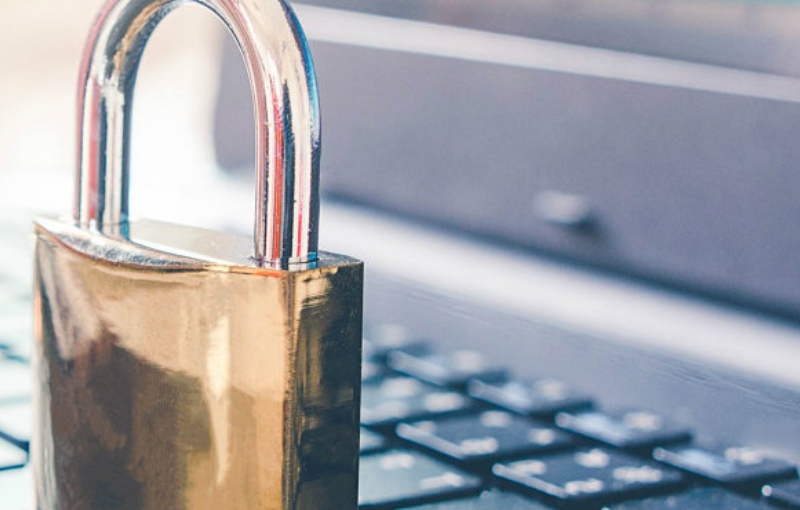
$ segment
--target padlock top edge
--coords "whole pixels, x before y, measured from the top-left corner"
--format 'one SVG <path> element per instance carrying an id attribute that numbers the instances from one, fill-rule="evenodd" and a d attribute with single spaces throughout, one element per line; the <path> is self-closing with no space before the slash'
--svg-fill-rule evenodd
<path id="1" fill-rule="evenodd" d="M 299 264 L 288 269 L 281 269 L 259 266 L 252 257 L 247 255 L 252 249 L 252 241 L 247 236 L 151 220 L 130 221 L 123 232 L 109 233 L 80 227 L 70 218 L 39 217 L 34 223 L 37 235 L 74 252 L 103 263 L 137 269 L 157 269 L 161 271 L 214 271 L 266 275 L 304 272 L 336 267 L 362 265 L 360 261 L 352 257 L 326 252 L 319 252 L 317 260 L 312 264 Z"/>

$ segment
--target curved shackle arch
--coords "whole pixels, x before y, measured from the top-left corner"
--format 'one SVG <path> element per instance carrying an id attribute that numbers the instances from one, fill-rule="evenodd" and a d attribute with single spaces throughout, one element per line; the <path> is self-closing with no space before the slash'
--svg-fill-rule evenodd
<path id="1" fill-rule="evenodd" d="M 262 265 L 283 268 L 316 260 L 318 236 L 320 128 L 318 96 L 315 73 L 306 39 L 292 10 L 283 0 L 108 0 L 93 25 L 83 54 L 78 92 L 78 173 L 76 186 L 75 219 L 82 226 L 106 233 L 118 233 L 126 231 L 128 211 L 131 114 L 136 76 L 145 45 L 159 21 L 172 10 L 182 4 L 193 2 L 207 7 L 221 19 L 233 36 L 243 56 L 250 81 L 255 117 L 256 147 L 256 196 L 253 258 Z"/>

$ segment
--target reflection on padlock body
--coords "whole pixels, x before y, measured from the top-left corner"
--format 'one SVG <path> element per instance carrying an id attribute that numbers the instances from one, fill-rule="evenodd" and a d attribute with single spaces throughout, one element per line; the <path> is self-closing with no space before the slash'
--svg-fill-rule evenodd
<path id="1" fill-rule="evenodd" d="M 87 509 L 174 510 L 332 510 L 355 509 L 358 469 L 362 264 L 349 258 L 322 253 L 315 268 L 285 272 L 224 261 L 221 253 L 191 257 L 192 243 L 233 251 L 249 247 L 246 238 L 153 222 L 132 223 L 130 239 L 119 240 L 81 229 L 68 222 L 40 220 L 37 226 L 35 307 L 36 311 L 37 422 L 32 452 L 39 510 Z M 173 256 L 155 249 L 163 239 L 187 240 L 187 246 L 172 247 Z"/>

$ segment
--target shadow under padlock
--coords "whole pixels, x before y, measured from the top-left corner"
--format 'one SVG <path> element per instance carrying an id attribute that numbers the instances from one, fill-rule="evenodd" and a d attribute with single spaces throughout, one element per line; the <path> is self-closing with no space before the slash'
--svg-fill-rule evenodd
<path id="1" fill-rule="evenodd" d="M 354 259 L 317 251 L 319 146 L 319 126 L 316 83 L 306 42 L 293 14 L 282 0 L 197 0 L 222 18 L 242 50 L 253 87 L 257 137 L 257 177 L 255 243 L 233 235 L 151 221 L 128 221 L 128 158 L 131 108 L 136 71 L 146 40 L 160 19 L 182 0 L 110 0 L 92 28 L 81 71 L 80 160 L 76 208 L 73 219 L 41 219 L 36 223 L 35 340 L 35 424 L 31 449 L 38 509 L 216 510 L 220 508 L 294 510 L 356 510 L 357 498 L 363 265 Z"/>

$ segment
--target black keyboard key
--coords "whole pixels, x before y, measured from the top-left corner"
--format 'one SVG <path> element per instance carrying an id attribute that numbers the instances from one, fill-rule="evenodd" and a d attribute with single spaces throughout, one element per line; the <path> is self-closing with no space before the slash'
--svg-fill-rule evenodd
<path id="1" fill-rule="evenodd" d="M 609 414 L 593 411 L 574 413 L 559 413 L 556 417 L 556 424 L 560 427 L 593 440 L 618 448 L 629 450 L 648 450 L 656 446 L 685 442 L 691 438 L 691 433 L 687 428 L 673 423 L 653 413 L 646 411 L 633 410 L 614 414 Z"/>
<path id="2" fill-rule="evenodd" d="M 359 509 L 379 509 L 425 503 L 475 494 L 481 490 L 481 479 L 465 473 L 416 452 L 399 450 L 391 450 L 386 452 L 362 457 L 360 461 L 359 502 Z"/>
<path id="3" fill-rule="evenodd" d="M 10 469 L 20 468 L 26 464 L 27 460 L 27 453 L 20 448 L 1 438 L 0 439 L 0 471 Z"/>
<path id="4" fill-rule="evenodd" d="M 592 399 L 571 389 L 566 383 L 552 378 L 545 378 L 537 380 L 525 381 L 510 380 L 488 381 L 478 379 L 470 382 L 468 388 L 468 393 L 473 397 L 499 407 L 516 413 L 535 417 L 548 418 L 561 411 L 587 409 L 592 407 Z"/>
<path id="5" fill-rule="evenodd" d="M 506 374 L 505 370 L 491 364 L 483 353 L 470 350 L 462 350 L 439 354 L 419 353 L 408 351 L 396 351 L 389 354 L 387 362 L 391 369 L 441 387 L 459 389 L 464 389 L 470 379 L 479 378 L 491 380 L 502 379 Z"/>
<path id="6" fill-rule="evenodd" d="M 603 510 L 767 510 L 771 507 L 763 502 L 746 498 L 737 494 L 729 492 L 717 487 L 704 487 L 673 495 L 661 496 L 654 497 L 639 501 L 633 501 L 607 507 Z"/>
<path id="7" fill-rule="evenodd" d="M 360 453 L 363 454 L 373 453 L 385 449 L 386 445 L 386 439 L 381 435 L 377 433 L 361 427 L 360 432 Z"/>
<path id="8" fill-rule="evenodd" d="M 517 494 L 496 489 L 492 489 L 481 494 L 477 497 L 437 503 L 416 507 L 408 510 L 550 510 L 550 508 L 544 506 L 540 503 Z"/>
<path id="9" fill-rule="evenodd" d="M 731 447 L 719 449 L 705 449 L 695 446 L 667 447 L 654 449 L 653 455 L 655 459 L 698 476 L 727 486 L 733 489 L 757 494 L 765 483 L 798 476 L 796 468 L 787 462 L 767 457 L 752 449 L 744 447 Z"/>
<path id="10" fill-rule="evenodd" d="M 368 426 L 378 427 L 392 426 L 401 421 L 424 419 L 466 411 L 470 408 L 471 402 L 469 398 L 456 392 L 444 390 L 431 386 L 411 378 L 403 377 L 391 377 L 377 383 L 363 386 L 362 391 L 361 416 L 361 423 Z"/>
<path id="11" fill-rule="evenodd" d="M 765 485 L 761 491 L 764 497 L 782 507 L 796 510 L 800 510 L 800 480 L 797 479 L 789 481 Z"/>
<path id="12" fill-rule="evenodd" d="M 525 489 L 557 506 L 585 509 L 624 499 L 661 493 L 683 485 L 685 479 L 679 472 L 656 463 L 598 447 L 565 454 L 534 458 L 507 463 L 500 463 L 493 466 L 493 472 L 501 479 L 519 488 Z"/>
<path id="13" fill-rule="evenodd" d="M 397 436 L 428 449 L 434 454 L 467 464 L 472 467 L 482 467 L 498 460 L 527 455 L 533 455 L 565 448 L 575 444 L 571 436 L 550 426 L 502 411 L 490 410 L 476 415 L 421 421 L 408 424 L 402 423 L 397 426 Z"/>

